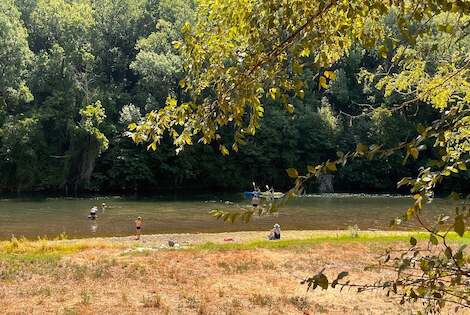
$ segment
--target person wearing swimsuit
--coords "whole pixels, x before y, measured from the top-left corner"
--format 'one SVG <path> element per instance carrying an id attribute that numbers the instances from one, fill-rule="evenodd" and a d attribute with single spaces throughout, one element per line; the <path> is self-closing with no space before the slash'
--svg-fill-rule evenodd
<path id="1" fill-rule="evenodd" d="M 258 207 L 260 200 L 259 195 L 258 197 L 258 193 L 255 192 L 253 195 L 252 200 L 252 205 L 254 208 Z"/>
<path id="2" fill-rule="evenodd" d="M 136 235 L 136 240 L 139 240 L 141 235 L 141 231 L 143 223 L 142 217 L 139 216 L 135 221 Z"/>
<path id="3" fill-rule="evenodd" d="M 254 186 L 255 187 L 253 192 L 252 195 L 252 206 L 255 208 L 257 208 L 260 202 L 260 191 L 258 187 Z"/>

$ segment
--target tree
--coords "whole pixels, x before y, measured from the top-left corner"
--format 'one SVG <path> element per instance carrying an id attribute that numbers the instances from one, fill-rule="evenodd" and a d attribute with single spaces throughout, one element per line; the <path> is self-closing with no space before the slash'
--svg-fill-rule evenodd
<path id="1" fill-rule="evenodd" d="M 65 189 L 91 190 L 165 189 L 179 187 L 239 191 L 251 186 L 251 181 L 265 182 L 279 189 L 287 189 L 291 183 L 284 169 L 295 167 L 303 174 L 309 165 L 336 158 L 336 151 L 346 152 L 354 150 L 358 143 L 380 143 L 392 148 L 418 134 L 415 127 L 418 122 L 425 126 L 439 117 L 439 110 L 429 107 L 410 105 L 404 110 L 393 110 L 394 104 L 404 97 L 398 92 L 385 98 L 371 76 L 389 68 L 392 56 L 400 46 L 408 43 L 405 32 L 402 36 L 393 11 L 377 22 L 387 38 L 395 38 L 392 42 L 384 43 L 389 51 L 380 48 L 381 44 L 366 47 L 359 41 L 351 39 L 351 47 L 325 69 L 312 65 L 317 53 L 311 49 L 310 56 L 301 57 L 302 72 L 293 72 L 297 54 L 288 54 L 284 64 L 289 66 L 288 79 L 303 88 L 296 93 L 275 86 L 259 97 L 264 112 L 255 136 L 247 136 L 234 146 L 241 149 L 227 158 L 218 154 L 234 144 L 234 120 L 219 128 L 207 148 L 201 143 L 178 154 L 173 151 L 171 135 L 165 134 L 157 152 L 147 154 L 144 147 L 133 146 L 123 133 L 131 121 L 138 121 L 151 110 L 160 110 L 169 94 L 181 104 L 194 99 L 179 83 L 185 76 L 184 64 L 186 59 L 185 38 L 189 33 L 180 31 L 186 21 L 205 20 L 204 5 L 197 14 L 194 1 L 140 0 L 15 0 L 2 2 L 2 22 L 7 21 L 8 27 L 2 27 L 2 52 L 10 52 L 0 62 L 5 75 L 1 80 L 1 95 L 0 126 L 2 130 L 0 169 L 4 175 L 0 180 L 1 191 L 51 190 L 56 192 Z M 382 161 L 354 160 L 339 170 L 334 186 L 340 191 L 394 191 L 396 179 L 413 174 L 418 167 L 437 157 L 431 148 L 419 152 L 422 159 L 403 165 L 400 156 L 394 155 Z M 110 141 L 108 150 L 100 152 L 81 123 L 80 111 L 99 100 L 107 116 L 96 128 Z M 431 48 L 450 47 L 442 27 L 446 17 L 440 17 L 441 35 L 420 45 L 436 60 L 440 58 Z M 444 182 L 443 189 L 460 186 L 462 191 L 468 186 L 468 174 L 466 178 L 453 178 Z M 93 166 L 89 180 L 77 173 L 85 165 Z M 214 100 L 216 94 L 212 86 L 199 96 Z M 243 60 L 235 58 L 235 62 L 225 59 L 223 67 L 233 67 Z M 319 88 L 320 74 L 324 75 L 329 87 Z M 241 115 L 244 126 L 248 123 L 252 110 Z M 239 46 L 241 53 L 252 54 L 251 47 Z M 222 53 L 221 46 L 213 46 L 213 53 Z M 245 37 L 229 35 L 236 41 Z M 81 161 L 81 157 L 89 157 L 89 162 Z M 233 8 L 237 2 L 226 2 Z M 246 165 L 256 166 L 256 171 Z"/>
<path id="2" fill-rule="evenodd" d="M 296 169 L 287 169 L 289 176 L 295 179 L 295 186 L 287 195 L 286 199 L 296 196 L 307 180 L 326 172 L 335 172 L 337 167 L 357 158 L 389 157 L 398 151 L 405 151 L 404 163 L 411 158 L 417 160 L 429 145 L 438 158 L 425 164 L 414 179 L 405 177 L 398 185 L 411 185 L 414 203 L 398 221 L 416 219 L 430 234 L 430 245 L 437 245 L 442 240 L 441 246 L 437 251 L 425 252 L 414 249 L 417 243 L 415 238 L 410 239 L 412 249 L 396 259 L 397 280 L 379 285 L 409 301 L 423 300 L 429 312 L 438 311 L 447 301 L 463 307 L 470 307 L 468 287 L 469 267 L 463 256 L 463 248 L 455 250 L 446 241 L 451 229 L 461 236 L 465 231 L 465 223 L 470 215 L 466 208 L 458 208 L 451 227 L 444 227 L 447 218 L 430 227 L 419 219 L 425 203 L 432 201 L 435 189 L 446 177 L 466 171 L 470 150 L 470 59 L 467 40 L 470 9 L 470 3 L 461 1 L 324 1 L 312 2 L 297 0 L 287 2 L 230 0 L 222 2 L 209 0 L 201 2 L 194 27 L 187 24 L 183 27 L 184 40 L 175 46 L 181 47 L 185 65 L 186 76 L 182 85 L 191 96 L 191 100 L 182 102 L 169 98 L 164 108 L 149 113 L 143 123 L 130 125 L 133 141 L 150 143 L 149 148 L 156 149 L 166 134 L 170 135 L 179 151 L 195 142 L 216 143 L 223 154 L 228 154 L 228 142 L 235 152 L 248 135 L 255 135 L 265 111 L 266 98 L 280 100 L 287 111 L 292 112 L 295 108 L 289 96 L 295 95 L 300 98 L 305 97 L 305 82 L 301 77 L 307 68 L 317 74 L 318 87 L 325 90 L 338 76 L 331 68 L 356 44 L 372 50 L 388 62 L 371 72 L 365 71 L 364 80 L 376 90 L 381 91 L 385 104 L 373 104 L 369 110 L 361 111 L 358 115 L 371 115 L 378 124 L 386 123 L 387 111 L 380 108 L 385 105 L 393 112 L 405 112 L 414 106 L 426 106 L 435 108 L 439 118 L 425 126 L 418 126 L 418 136 L 389 149 L 381 143 L 368 146 L 358 142 L 355 152 L 346 153 L 338 152 L 338 158 L 310 166 L 306 175 L 300 175 Z M 321 272 L 305 281 L 310 288 L 336 286 L 348 273 L 342 273 L 332 282 Z M 231 213 L 215 210 L 211 213 L 218 218 L 233 221 L 238 218 L 249 220 L 253 214 L 251 210 L 240 213 Z M 227 126 L 234 129 L 234 139 L 222 137 L 221 130 Z M 447 45 L 434 45 L 436 38 Z M 386 19 L 390 19 L 392 27 L 387 27 Z M 275 204 L 266 211 L 276 211 Z M 403 270 L 409 271 L 403 280 Z"/>
<path id="3" fill-rule="evenodd" d="M 9 175 L 16 180 L 18 187 L 26 186 L 30 180 L 31 168 L 37 160 L 32 148 L 35 128 L 36 130 L 37 120 L 33 118 L 13 116 L 21 109 L 20 104 L 32 101 L 33 97 L 27 85 L 29 70 L 32 61 L 33 55 L 28 46 L 28 34 L 20 18 L 20 13 L 12 0 L 0 2 L 0 153 L 1 161 L 0 166 L 6 173 L 2 181 L 8 180 Z"/>
<path id="4" fill-rule="evenodd" d="M 0 3 L 0 85 L 0 124 L 4 118 L 5 113 L 9 113 L 13 110 L 13 106 L 19 102 L 24 101 L 28 102 L 32 100 L 32 95 L 26 83 L 28 72 L 28 68 L 32 60 L 32 54 L 29 48 L 27 39 L 28 35 L 26 30 L 20 18 L 20 13 L 12 0 L 7 0 Z"/>
<path id="5" fill-rule="evenodd" d="M 179 93 L 179 82 L 182 78 L 183 62 L 178 50 L 173 47 L 173 42 L 181 39 L 180 28 L 185 21 L 192 21 L 194 13 L 194 4 L 190 1 L 183 0 L 177 1 L 170 1 L 164 0 L 159 2 L 155 12 L 159 13 L 156 17 L 156 30 L 146 37 L 140 39 L 137 43 L 136 48 L 138 52 L 135 59 L 129 67 L 141 76 L 140 84 L 145 92 L 151 96 L 146 105 L 148 109 L 153 109 L 163 102 L 168 95 L 172 95 L 176 97 Z"/>
<path id="6" fill-rule="evenodd" d="M 137 40 L 141 37 L 148 35 L 150 27 L 146 27 L 146 5 L 148 1 L 144 0 L 92 0 L 93 19 L 96 23 L 92 31 L 93 36 L 92 45 L 97 64 L 97 72 L 100 73 L 100 78 L 109 84 L 122 85 L 130 84 L 132 82 L 126 82 L 130 74 L 129 65 L 135 57 L 135 45 Z"/>

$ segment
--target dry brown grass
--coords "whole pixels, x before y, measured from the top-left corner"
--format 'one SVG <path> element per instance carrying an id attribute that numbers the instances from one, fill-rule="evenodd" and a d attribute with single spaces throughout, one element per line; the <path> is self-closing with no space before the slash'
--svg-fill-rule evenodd
<path id="1" fill-rule="evenodd" d="M 34 261 L 35 268 L 30 268 L 27 262 L 15 262 L 17 271 L 8 273 L 8 262 L 0 263 L 0 314 L 303 314 L 409 314 L 409 308 L 400 306 L 396 301 L 378 293 L 343 291 L 335 290 L 307 292 L 304 286 L 299 284 L 301 279 L 325 267 L 331 275 L 344 270 L 351 271 L 351 279 L 362 282 L 371 282 L 391 274 L 363 270 L 377 255 L 383 245 L 354 242 L 333 243 L 327 241 L 307 246 L 277 249 L 231 250 L 168 250 L 147 252 L 143 255 L 123 254 L 123 248 L 102 246 L 98 248 L 88 247 L 45 264 L 41 261 Z"/>

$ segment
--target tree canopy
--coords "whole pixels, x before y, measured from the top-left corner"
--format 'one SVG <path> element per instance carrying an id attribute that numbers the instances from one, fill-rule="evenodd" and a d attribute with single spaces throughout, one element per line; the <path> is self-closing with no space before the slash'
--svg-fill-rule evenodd
<path id="1" fill-rule="evenodd" d="M 320 1 L 316 2 L 292 1 L 288 3 L 272 1 L 234 1 L 201 1 L 198 7 L 198 19 L 194 26 L 186 23 L 182 30 L 184 37 L 183 42 L 175 42 L 175 47 L 181 47 L 185 61 L 186 78 L 179 83 L 191 96 L 191 100 L 178 103 L 172 98 L 167 99 L 167 106 L 158 111 L 148 113 L 146 124 L 130 126 L 138 131 L 133 136 L 135 141 L 149 141 L 152 148 L 159 144 L 165 131 L 170 134 L 175 144 L 180 148 L 193 143 L 193 138 L 204 143 L 219 142 L 220 151 L 226 155 L 228 151 L 218 129 L 228 125 L 234 127 L 234 138 L 232 148 L 236 151 L 246 135 L 254 135 L 265 112 L 264 99 L 269 98 L 280 101 L 287 111 L 294 111 L 290 96 L 305 97 L 305 86 L 304 73 L 307 69 L 316 74 L 319 88 L 328 88 L 328 81 L 337 79 L 332 67 L 346 55 L 354 44 L 371 49 L 404 71 L 392 71 L 386 67 L 387 75 L 374 87 L 385 90 L 384 97 L 389 97 L 394 92 L 409 93 L 408 102 L 420 101 L 427 102 L 439 109 L 445 108 L 451 95 L 468 95 L 468 86 L 465 75 L 448 77 L 465 65 L 468 55 L 465 44 L 461 42 L 456 43 L 459 49 L 446 56 L 451 59 L 442 64 L 434 58 L 434 69 L 426 69 L 427 61 L 434 56 L 423 49 L 420 54 L 414 47 L 418 41 L 431 37 L 436 30 L 445 33 L 459 34 L 466 31 L 469 4 L 465 2 L 430 1 L 425 3 L 417 1 L 399 1 L 395 4 L 381 1 Z M 388 28 L 385 22 L 386 18 L 393 19 L 394 29 Z M 440 83 L 446 79 L 446 87 L 432 88 Z M 450 45 L 454 44 L 452 40 L 460 36 L 450 37 Z"/>
<path id="2" fill-rule="evenodd" d="M 245 190 L 255 181 L 286 190 L 291 184 L 285 169 L 296 167 L 303 174 L 310 165 L 337 158 L 336 153 L 354 150 L 358 143 L 382 143 L 391 148 L 416 135 L 416 124 L 427 125 L 439 116 L 439 108 L 411 105 L 399 110 L 395 108 L 407 91 L 395 91 L 393 86 L 410 79 L 382 81 L 383 88 L 376 87 L 383 73 L 387 73 L 398 50 L 406 46 L 401 64 L 394 64 L 391 75 L 406 67 L 419 71 L 410 58 L 415 53 L 437 68 L 444 48 L 448 47 L 446 58 L 458 58 L 457 50 L 463 55 L 467 42 L 465 38 L 449 46 L 441 44 L 456 37 L 457 31 L 467 32 L 465 15 L 457 22 L 450 17 L 460 14 L 452 6 L 429 22 L 437 33 L 415 33 L 415 25 L 402 24 L 411 32 L 402 31 L 399 17 L 413 9 L 411 2 L 404 7 L 376 2 L 338 2 L 326 3 L 234 1 L 214 2 L 207 1 L 103 0 L 8 0 L 1 3 L 1 41 L 0 114 L 0 191 L 52 191 L 69 192 L 105 190 L 133 191 L 193 187 L 206 189 Z M 339 191 L 396 191 L 395 182 L 405 176 L 411 176 L 418 167 L 435 158 L 432 150 L 419 151 L 422 159 L 402 165 L 401 156 L 391 155 L 385 161 L 359 160 L 350 162 L 335 175 L 334 187 Z M 424 20 L 445 5 L 435 2 L 434 7 L 417 3 L 416 15 Z M 143 146 L 136 146 L 125 135 L 128 123 L 140 125 L 135 140 L 152 140 Z M 444 188 L 460 186 L 464 191 L 469 178 L 451 178 Z M 176 155 L 173 145 L 176 140 L 178 147 L 189 142 L 195 144 Z M 310 21 L 295 38 L 288 38 L 307 21 Z M 149 144 L 159 150 L 149 153 L 145 150 Z M 239 148 L 228 159 L 222 155 Z M 411 47 L 413 37 L 419 43 L 420 47 Z M 394 92 L 384 97 L 385 87 Z M 435 71 L 426 63 L 425 72 Z M 152 133 L 159 130 L 161 134 L 152 139 Z M 316 191 L 313 181 L 309 191 Z M 101 113 L 95 117 L 84 113 Z M 373 114 L 362 115 L 365 109 Z M 261 63 L 248 75 L 257 62 Z M 455 67 L 461 66 L 455 59 Z"/>
<path id="3" fill-rule="evenodd" d="M 215 144 L 223 155 L 228 155 L 230 147 L 234 152 L 259 130 L 267 108 L 275 101 L 292 114 L 296 109 L 294 99 L 305 99 L 309 82 L 314 81 L 319 90 L 332 90 L 339 112 L 353 120 L 367 115 L 372 123 L 365 127 L 377 128 L 377 142 L 365 144 L 357 141 L 355 149 L 348 152 L 337 151 L 337 157 L 311 165 L 302 173 L 295 168 L 287 168 L 287 174 L 295 180 L 295 185 L 280 203 L 273 202 L 267 209 L 250 209 L 232 213 L 215 209 L 211 212 L 215 217 L 234 222 L 238 218 L 248 221 L 254 213 L 273 212 L 288 199 L 298 194 L 308 181 L 325 173 L 336 173 L 339 167 L 358 159 L 388 159 L 398 152 L 403 152 L 403 164 L 412 159 L 418 161 L 424 155 L 431 157 L 422 163 L 415 175 L 398 181 L 398 187 L 409 186 L 414 202 L 395 223 L 415 219 L 429 234 L 428 249 L 417 248 L 417 240 L 412 236 L 409 249 L 393 257 L 389 251 L 377 268 L 390 268 L 397 272 L 396 279 L 372 284 L 357 285 L 342 281 L 349 274 L 343 271 L 331 282 L 323 271 L 302 281 L 309 289 L 334 287 L 359 287 L 359 291 L 370 289 L 384 289 L 400 296 L 402 302 L 422 300 L 427 313 L 439 312 L 446 303 L 452 303 L 458 307 L 470 308 L 470 295 L 468 290 L 469 266 L 464 254 L 465 246 L 456 248 L 448 243 L 449 231 L 463 236 L 470 212 L 466 203 L 456 208 L 455 217 L 440 216 L 435 224 L 426 224 L 421 218 L 424 206 L 433 200 L 437 187 L 454 174 L 466 174 L 470 155 L 470 48 L 468 28 L 470 24 L 470 2 L 441 0 L 421 1 L 278 1 L 234 0 L 223 1 L 201 0 L 197 8 L 196 23 L 183 25 L 183 40 L 173 43 L 181 52 L 184 62 L 185 78 L 179 83 L 187 95 L 184 100 L 168 97 L 165 107 L 148 113 L 144 122 L 129 125 L 133 141 L 149 143 L 148 148 L 155 150 L 168 134 L 179 151 L 194 143 Z M 358 46 L 378 58 L 358 72 L 357 78 L 367 96 L 365 102 L 353 102 L 349 97 L 347 74 L 339 65 L 353 55 Z M 398 112 L 409 117 L 412 112 L 432 110 L 432 119 L 416 126 L 416 133 L 408 135 L 403 141 L 388 141 L 386 134 L 390 133 L 388 119 Z M 330 127 L 336 125 L 336 119 L 325 120 Z M 328 113 L 328 107 L 321 107 L 319 113 Z M 286 135 L 285 142 L 292 138 Z"/>

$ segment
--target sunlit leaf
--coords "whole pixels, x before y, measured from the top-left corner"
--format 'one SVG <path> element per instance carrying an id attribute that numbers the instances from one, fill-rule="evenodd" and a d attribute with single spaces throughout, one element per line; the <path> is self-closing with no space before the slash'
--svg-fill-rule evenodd
<path id="1" fill-rule="evenodd" d="M 293 168 L 289 168 L 288 170 L 287 168 L 287 173 L 289 177 L 293 178 L 297 178 L 299 175 L 297 170 Z"/>

